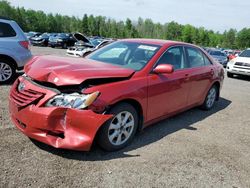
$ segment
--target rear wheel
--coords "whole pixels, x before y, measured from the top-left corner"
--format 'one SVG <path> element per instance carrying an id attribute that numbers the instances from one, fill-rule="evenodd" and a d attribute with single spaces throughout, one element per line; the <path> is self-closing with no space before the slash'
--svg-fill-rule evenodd
<path id="1" fill-rule="evenodd" d="M 233 74 L 229 72 L 227 72 L 227 77 L 232 78 L 233 78 Z"/>
<path id="2" fill-rule="evenodd" d="M 121 103 L 111 109 L 109 113 L 114 115 L 114 117 L 110 120 L 105 123 L 100 129 L 98 133 L 98 137 L 97 139 L 99 146 L 105 150 L 109 151 L 113 151 L 118 150 L 123 148 L 130 143 L 134 136 L 137 130 L 138 124 L 138 116 L 137 112 L 133 106 L 127 103 Z"/>
<path id="3" fill-rule="evenodd" d="M 4 84 L 9 83 L 14 79 L 16 75 L 16 71 L 14 66 L 13 65 L 9 60 L 5 59 L 0 59 L 0 84 Z"/>
<path id="4" fill-rule="evenodd" d="M 208 110 L 212 109 L 215 103 L 217 95 L 218 95 L 218 89 L 214 84 L 209 90 L 208 92 L 205 100 L 201 107 L 204 110 Z"/>

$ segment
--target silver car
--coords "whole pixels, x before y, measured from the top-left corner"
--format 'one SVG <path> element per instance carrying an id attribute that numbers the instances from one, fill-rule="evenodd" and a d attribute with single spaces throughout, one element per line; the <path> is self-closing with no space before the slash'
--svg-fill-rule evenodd
<path id="1" fill-rule="evenodd" d="M 217 61 L 221 64 L 222 64 L 224 68 L 226 67 L 228 60 L 227 56 L 224 52 L 217 50 L 213 50 L 209 51 L 209 54 L 213 57 L 215 61 Z"/>
<path id="2" fill-rule="evenodd" d="M 29 42 L 24 34 L 22 30 L 15 21 L 6 19 L 0 17 L 0 85 L 11 82 L 15 77 L 16 75 L 16 70 L 21 70 L 27 62 L 32 56 L 30 51 L 29 48 Z"/>

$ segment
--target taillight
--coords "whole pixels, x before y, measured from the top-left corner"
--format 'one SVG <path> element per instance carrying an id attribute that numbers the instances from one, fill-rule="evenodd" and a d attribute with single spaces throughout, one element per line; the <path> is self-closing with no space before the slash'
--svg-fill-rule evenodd
<path id="1" fill-rule="evenodd" d="M 19 44 L 23 47 L 29 50 L 29 41 L 19 41 Z"/>

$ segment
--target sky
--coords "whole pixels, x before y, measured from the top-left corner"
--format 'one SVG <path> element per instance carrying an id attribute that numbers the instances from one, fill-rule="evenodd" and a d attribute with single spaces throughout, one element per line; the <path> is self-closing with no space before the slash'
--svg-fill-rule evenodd
<path id="1" fill-rule="evenodd" d="M 222 32 L 231 28 L 239 30 L 245 27 L 250 27 L 250 0 L 242 0 L 238 1 L 232 0 L 38 0 L 7 0 L 14 6 L 23 7 L 27 9 L 41 10 L 47 13 L 59 13 L 64 15 L 75 16 L 81 18 L 85 13 L 89 15 L 92 14 L 96 16 L 100 15 L 117 20 L 125 20 L 129 18 L 135 22 L 140 16 L 144 19 L 149 18 L 155 22 L 166 23 L 173 21 L 183 24 L 190 24 L 199 27 L 203 27 L 217 31 Z"/>

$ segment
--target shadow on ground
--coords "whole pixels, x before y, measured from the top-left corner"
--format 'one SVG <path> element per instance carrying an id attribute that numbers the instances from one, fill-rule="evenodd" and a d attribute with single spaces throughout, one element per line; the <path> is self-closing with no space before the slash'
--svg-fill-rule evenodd
<path id="1" fill-rule="evenodd" d="M 114 152 L 106 152 L 100 149 L 98 146 L 94 145 L 90 152 L 84 152 L 74 151 L 59 149 L 54 148 L 42 143 L 40 143 L 33 141 L 36 146 L 46 151 L 64 158 L 72 159 L 76 160 L 93 161 L 101 161 L 114 159 L 119 158 L 133 157 L 137 157 L 140 155 L 130 155 L 125 153 L 135 149 L 140 148 L 155 142 L 173 133 L 182 129 L 187 129 L 193 131 L 197 130 L 197 128 L 192 127 L 192 125 L 228 107 L 232 102 L 226 99 L 221 98 L 216 105 L 211 111 L 203 111 L 197 108 L 195 108 L 175 116 L 159 122 L 149 127 L 144 129 L 142 132 L 138 133 L 132 143 L 127 147 L 122 150 Z"/>

